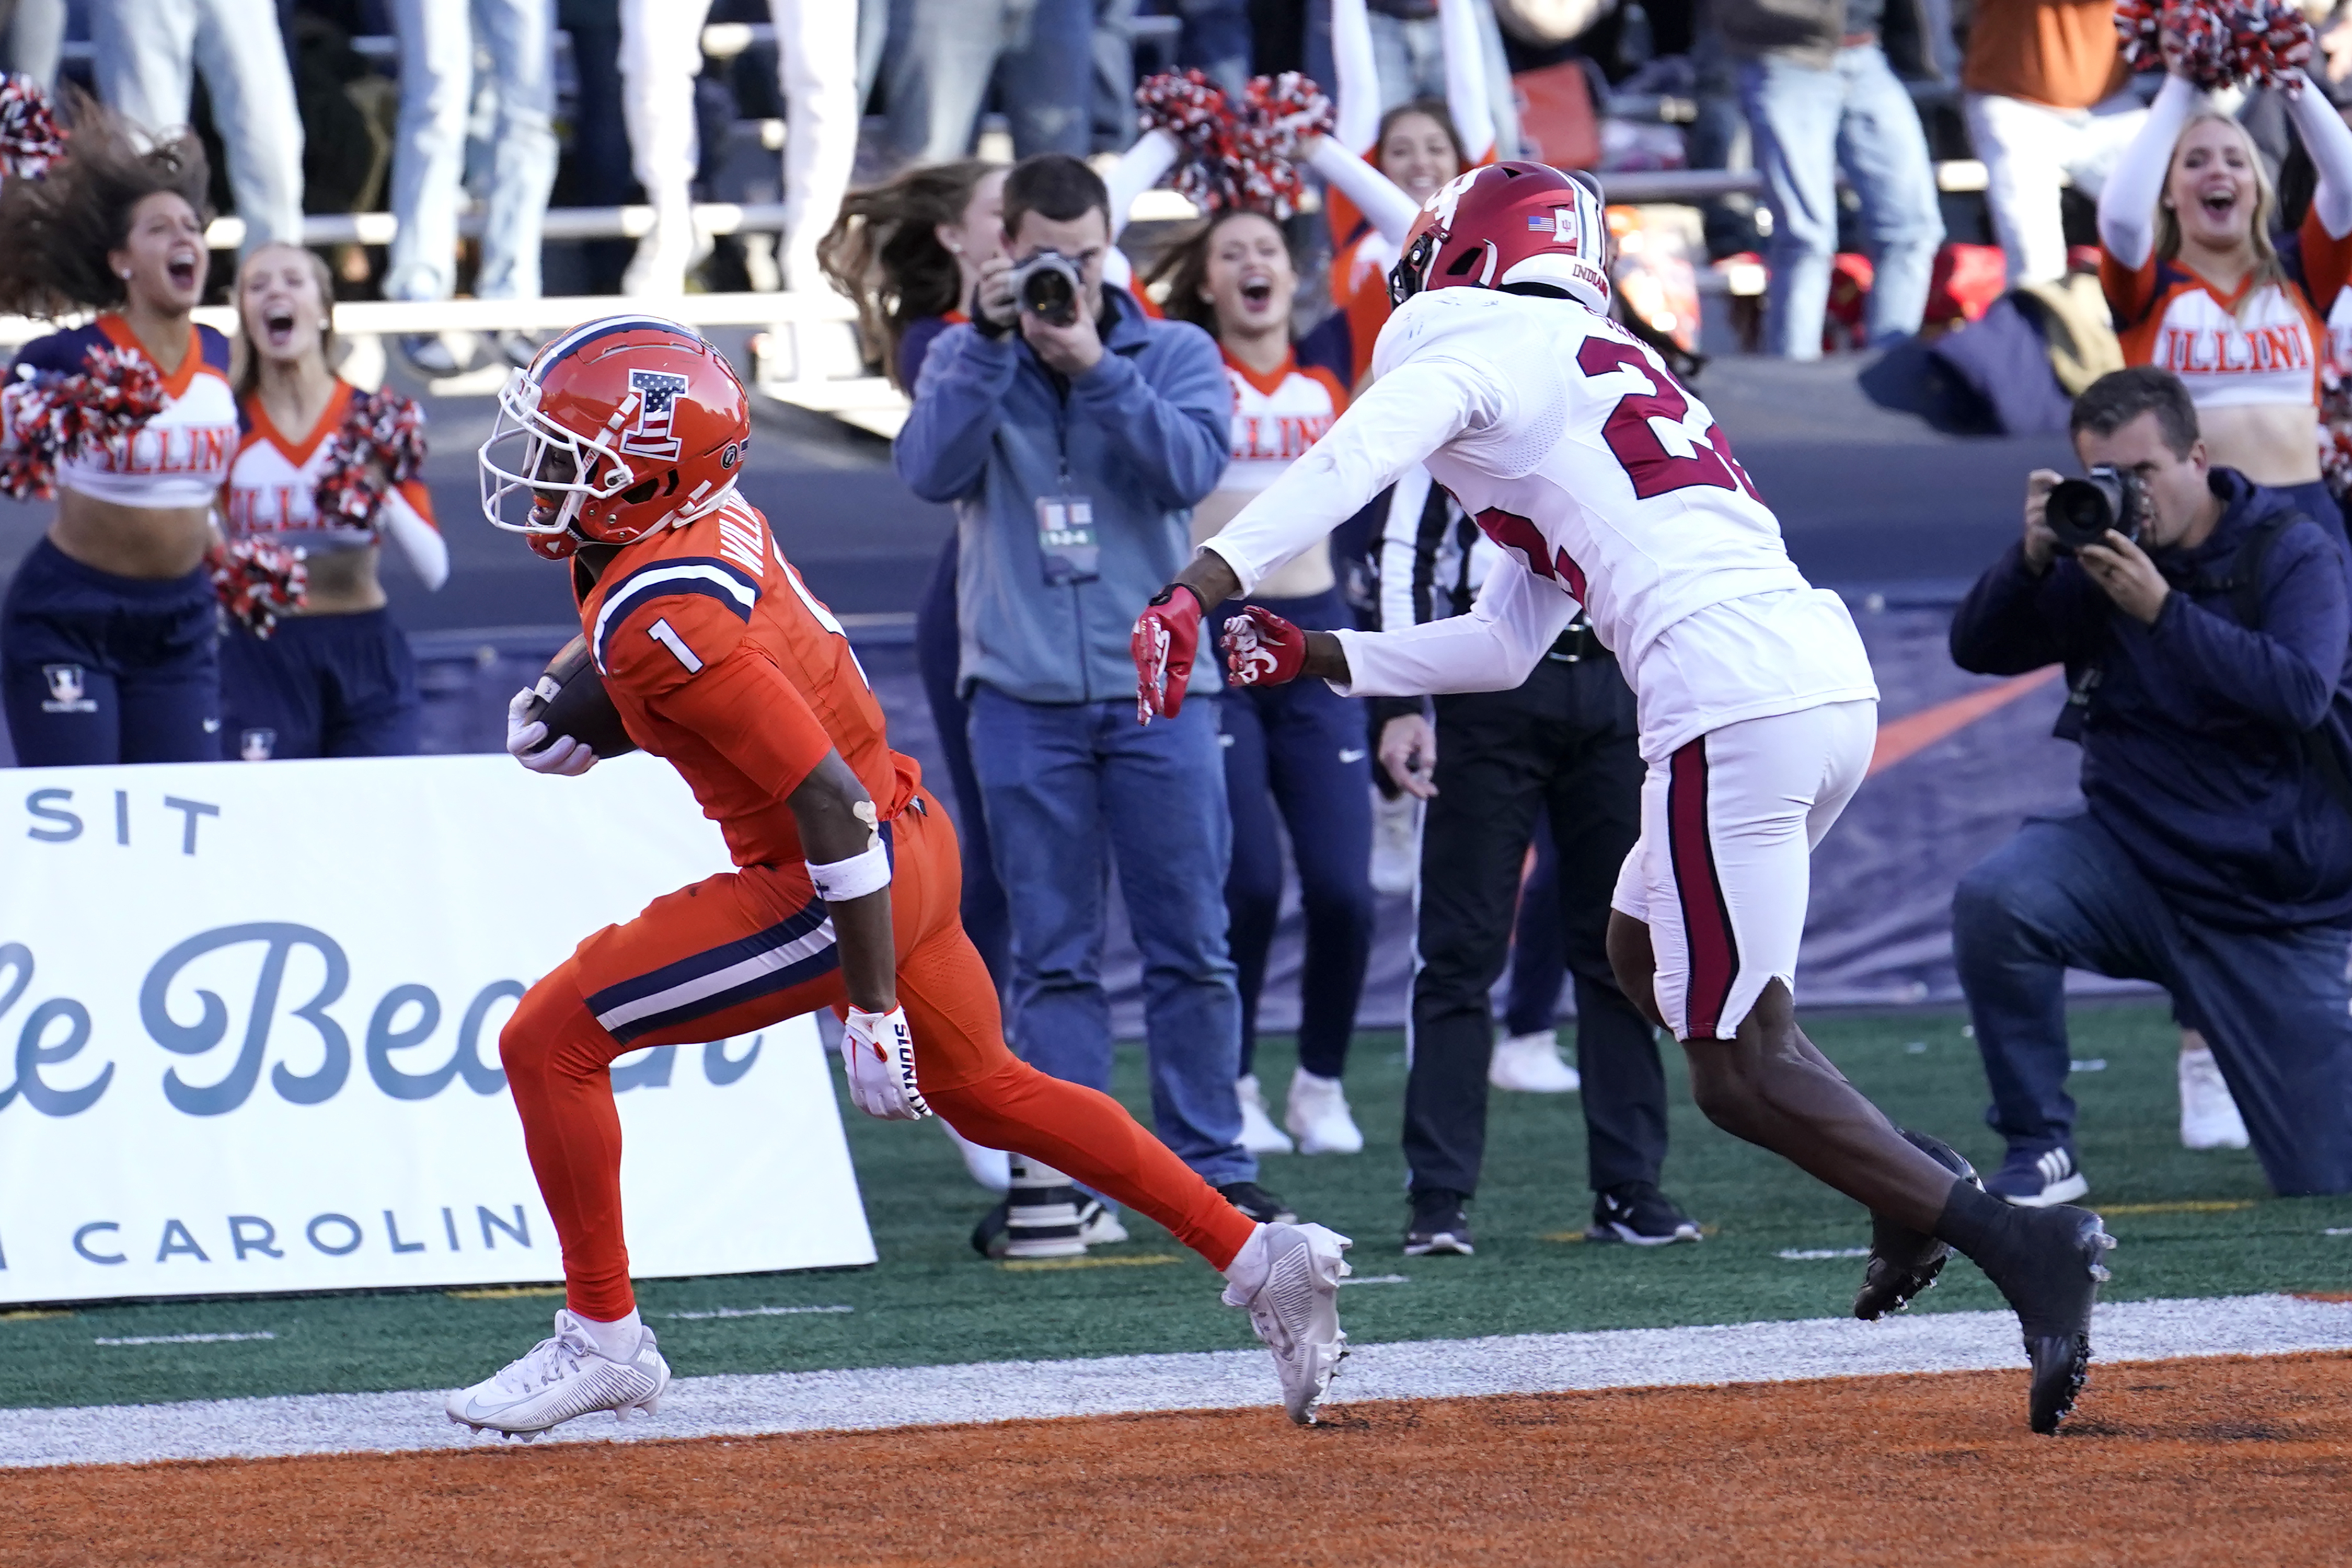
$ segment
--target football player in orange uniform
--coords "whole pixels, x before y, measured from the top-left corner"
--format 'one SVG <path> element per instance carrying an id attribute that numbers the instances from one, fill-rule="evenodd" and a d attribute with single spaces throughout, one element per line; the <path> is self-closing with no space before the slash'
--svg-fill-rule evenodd
<path id="1" fill-rule="evenodd" d="M 910 1120 L 936 1111 L 975 1143 L 1023 1152 L 1159 1221 L 1227 1276 L 1226 1301 L 1244 1308 L 1275 1354 L 1289 1415 L 1306 1423 L 1344 1350 L 1335 1305 L 1347 1240 L 1317 1225 L 1256 1225 L 1098 1091 L 1046 1077 L 1013 1056 L 1002 1039 L 996 989 L 959 921 L 960 865 L 954 832 L 910 760 L 889 749 L 881 710 L 837 622 L 790 567 L 763 516 L 734 493 L 750 431 L 747 397 L 727 362 L 688 329 L 653 317 L 621 316 L 584 324 L 550 343 L 501 395 L 501 416 L 480 453 L 485 515 L 551 558 L 569 560 L 588 655 L 632 741 L 676 765 L 728 842 L 736 868 L 657 900 L 633 921 L 595 932 L 525 994 L 499 1042 L 534 1172 L 562 1241 L 568 1295 L 552 1336 L 492 1377 L 448 1398 L 454 1422 L 522 1436 L 592 1411 L 652 1410 L 670 1373 L 634 1305 L 622 1229 L 619 1124 L 607 1068 L 624 1051 L 740 1035 L 826 1005 L 845 1019 L 841 1045 L 852 1098 L 869 1115 Z M 596 759 L 575 737 L 550 737 L 523 692 L 510 708 L 509 750 L 535 771 L 576 774 Z"/>

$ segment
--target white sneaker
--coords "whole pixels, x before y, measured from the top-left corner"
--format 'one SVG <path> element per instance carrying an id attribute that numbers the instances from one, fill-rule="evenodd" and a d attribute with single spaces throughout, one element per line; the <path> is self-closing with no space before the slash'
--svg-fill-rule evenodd
<path id="1" fill-rule="evenodd" d="M 576 1416 L 609 1409 L 620 1420 L 635 1410 L 652 1415 L 671 1377 L 652 1330 L 645 1329 L 635 1356 L 624 1363 L 600 1353 L 584 1325 L 567 1310 L 559 1310 L 554 1318 L 555 1333 L 488 1380 L 449 1395 L 446 1407 L 452 1423 L 527 1439 Z"/>
<path id="2" fill-rule="evenodd" d="M 1257 1235 L 1266 1249 L 1267 1273 L 1253 1291 L 1236 1295 L 1241 1287 L 1230 1284 L 1223 1298 L 1226 1304 L 1247 1308 L 1254 1331 L 1274 1354 L 1286 1412 L 1297 1425 L 1315 1424 L 1315 1408 L 1348 1351 L 1337 1311 L 1337 1289 L 1351 1270 L 1341 1256 L 1352 1241 L 1316 1224 L 1264 1225 Z"/>
<path id="3" fill-rule="evenodd" d="M 2251 1143 L 2247 1129 L 2210 1047 L 2183 1049 L 2179 1057 L 2178 1078 L 2180 1103 L 2179 1138 L 2183 1146 L 2190 1150 L 2244 1149 Z"/>
<path id="4" fill-rule="evenodd" d="M 1410 795 L 1401 794 L 1391 800 L 1374 787 L 1374 824 L 1369 879 L 1375 891 L 1385 896 L 1402 896 L 1412 892 L 1419 868 L 1419 845 L 1422 802 Z"/>
<path id="5" fill-rule="evenodd" d="M 1289 1153 L 1294 1152 L 1291 1140 L 1273 1122 L 1257 1078 L 1253 1073 L 1237 1079 L 1235 1086 L 1242 1113 L 1241 1146 L 1252 1154 Z"/>
<path id="6" fill-rule="evenodd" d="M 957 1146 L 971 1179 L 987 1190 L 1000 1194 L 1007 1192 L 1011 1184 L 1009 1154 L 1003 1151 L 986 1148 L 965 1138 L 942 1118 L 939 1121 Z"/>
<path id="7" fill-rule="evenodd" d="M 1549 1029 L 1531 1034 L 1507 1037 L 1495 1045 L 1488 1073 L 1490 1084 L 1496 1089 L 1534 1093 L 1563 1093 L 1580 1090 L 1581 1075 L 1560 1056 L 1556 1030 Z"/>
<path id="8" fill-rule="evenodd" d="M 1339 1079 L 1317 1076 L 1302 1068 L 1296 1069 L 1287 1098 L 1284 1124 L 1297 1142 L 1297 1152 L 1302 1154 L 1358 1153 L 1363 1149 L 1363 1136 L 1354 1121 Z"/>

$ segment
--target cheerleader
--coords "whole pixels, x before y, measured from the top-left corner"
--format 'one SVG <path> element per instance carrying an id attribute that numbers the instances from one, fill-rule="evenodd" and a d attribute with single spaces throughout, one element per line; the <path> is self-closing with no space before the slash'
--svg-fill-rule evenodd
<path id="1" fill-rule="evenodd" d="M 110 111 L 83 98 L 73 105 L 70 149 L 39 178 L 9 178 L 0 189 L 0 310 L 46 317 L 95 310 L 95 321 L 30 342 L 16 358 L 0 404 L 0 455 L 27 495 L 57 490 L 56 513 L 0 603 L 0 684 L 11 740 L 21 766 L 207 760 L 219 755 L 215 593 L 203 562 L 212 537 L 209 515 L 236 446 L 226 339 L 191 321 L 205 279 L 205 160 L 193 132 L 147 142 Z M 135 379 L 160 390 L 105 438 L 51 443 L 60 405 Z"/>
<path id="2" fill-rule="evenodd" d="M 1371 815 L 1366 717 L 1362 702 L 1335 695 L 1320 681 L 1228 690 L 1220 710 L 1234 842 L 1226 889 L 1232 952 L 1242 1002 L 1243 1144 L 1255 1152 L 1290 1152 L 1291 1141 L 1274 1126 L 1254 1069 L 1257 1015 L 1283 892 L 1281 835 L 1286 833 L 1300 876 L 1307 946 L 1300 979 L 1299 1063 L 1289 1088 L 1285 1121 L 1301 1153 L 1359 1152 L 1363 1144 L 1340 1084 L 1371 943 L 1374 902 L 1369 877 Z M 1234 395 L 1231 462 L 1218 488 L 1193 510 L 1194 543 L 1212 536 L 1318 438 L 1346 405 L 1347 391 L 1332 365 L 1302 363 L 1289 327 L 1298 279 L 1281 227 L 1260 212 L 1228 207 L 1162 264 L 1167 315 L 1202 326 L 1219 342 Z M 1327 541 L 1275 573 L 1251 599 L 1296 624 L 1328 631 L 1355 624 L 1339 590 Z M 1242 607 L 1237 602 L 1220 611 L 1220 623 Z"/>
<path id="3" fill-rule="evenodd" d="M 362 395 L 329 369 L 334 352 L 331 279 L 320 258 L 307 249 L 275 243 L 253 252 L 239 268 L 236 286 L 238 324 L 230 373 L 245 429 L 222 496 L 223 533 L 230 542 L 260 539 L 301 551 L 308 586 L 302 604 L 282 615 L 266 638 L 242 624 L 232 625 L 222 644 L 222 755 L 230 760 L 414 754 L 418 749 L 421 706 L 413 658 L 404 635 L 392 620 L 378 572 L 383 542 L 389 540 L 427 590 L 438 590 L 448 575 L 448 557 L 425 487 L 414 478 L 384 486 L 373 515 L 359 521 L 320 510 L 318 490 L 336 462 L 353 459 L 339 436 Z"/>
<path id="4" fill-rule="evenodd" d="M 2197 405 L 2203 438 L 2213 460 L 2266 486 L 2289 491 L 2311 518 L 2340 529 L 2343 516 L 2324 483 L 2315 440 L 2326 310 L 2336 303 L 2352 266 L 2352 133 L 2318 89 L 2288 94 L 2287 105 L 2319 178 L 2295 247 L 2284 258 L 2272 238 L 2275 198 L 2260 156 L 2242 126 L 2208 105 L 2191 81 L 2169 74 L 2102 193 L 2098 208 L 2103 287 L 2114 312 L 2126 363 L 2160 365 L 2180 376 Z"/>

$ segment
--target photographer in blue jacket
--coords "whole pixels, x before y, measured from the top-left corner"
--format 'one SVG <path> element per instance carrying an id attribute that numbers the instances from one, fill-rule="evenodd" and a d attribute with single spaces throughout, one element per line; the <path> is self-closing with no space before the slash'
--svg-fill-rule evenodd
<path id="1" fill-rule="evenodd" d="M 1239 1146 L 1239 1007 L 1223 894 L 1231 840 L 1214 700 L 1187 704 L 1177 723 L 1138 724 L 1129 638 L 1135 613 L 1188 559 L 1190 509 L 1216 485 L 1229 458 L 1230 385 L 1214 342 L 1196 326 L 1150 319 L 1127 292 L 1101 281 L 1110 240 L 1107 188 L 1080 160 L 1049 153 L 1017 163 L 1003 187 L 1005 255 L 982 268 L 965 323 L 949 328 L 930 348 L 894 452 L 898 474 L 921 498 L 953 504 L 959 524 L 960 682 L 971 700 L 970 746 L 1010 912 L 1014 959 L 1010 1031 L 1028 1062 L 1059 1079 L 1109 1089 L 1112 1040 L 1100 965 L 1109 872 L 1115 866 L 1141 960 L 1155 1131 L 1174 1152 L 1255 1219 L 1288 1217 L 1287 1207 L 1255 1184 L 1255 1160 Z M 1110 1229 L 1089 1218 L 1089 1238 L 1110 1239 Z M 1217 694 L 1213 664 L 1198 696 Z"/>
<path id="2" fill-rule="evenodd" d="M 2082 744 L 2082 814 L 2033 821 L 1962 879 L 1953 902 L 1955 953 L 2008 1156 L 1988 1188 L 2021 1205 L 2073 1201 L 2089 1189 L 2074 1157 L 2062 977 L 2066 967 L 2160 984 L 2210 1042 L 2269 1180 L 2281 1195 L 2352 1191 L 2352 686 L 2347 686 L 2352 581 L 2342 542 L 2298 512 L 2292 498 L 2210 464 L 2188 392 L 2169 372 L 2140 366 L 2101 377 L 2074 402 L 2069 428 L 2091 484 L 2039 472 L 2030 480 L 2023 538 L 1979 581 L 1956 615 L 1949 642 L 1956 663 L 1971 671 L 2009 676 L 2062 661 L 2070 687 L 2058 731 Z"/>

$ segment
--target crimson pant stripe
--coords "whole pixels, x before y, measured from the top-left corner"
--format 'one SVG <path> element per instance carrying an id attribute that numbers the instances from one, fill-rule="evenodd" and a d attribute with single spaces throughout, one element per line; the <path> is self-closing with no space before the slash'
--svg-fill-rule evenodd
<path id="1" fill-rule="evenodd" d="M 1708 826 L 1708 767 L 1704 736 L 1679 748 L 1671 758 L 1668 800 L 1668 839 L 1689 962 L 1685 998 L 1685 1028 L 1690 1038 L 1715 1038 L 1739 968 L 1738 943 L 1715 861 Z"/>

